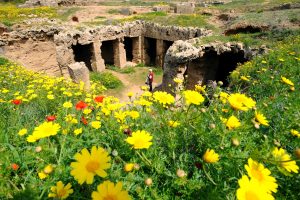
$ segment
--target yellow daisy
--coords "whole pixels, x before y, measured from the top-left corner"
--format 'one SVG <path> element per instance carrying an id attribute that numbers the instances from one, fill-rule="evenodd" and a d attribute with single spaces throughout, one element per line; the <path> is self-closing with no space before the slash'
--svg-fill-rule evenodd
<path id="1" fill-rule="evenodd" d="M 294 86 L 294 83 L 290 80 L 285 77 L 281 76 L 282 83 L 283 82 L 287 84 L 287 85 Z"/>
<path id="2" fill-rule="evenodd" d="M 255 111 L 255 121 L 259 124 L 266 125 L 264 126 L 269 126 L 269 122 L 268 121 L 264 115 L 260 113 Z"/>
<path id="3" fill-rule="evenodd" d="M 284 149 L 280 148 L 278 150 L 277 146 L 272 152 L 272 154 L 276 161 L 278 161 L 278 163 L 279 167 L 284 169 L 289 172 L 299 173 L 298 172 L 299 168 L 296 163 L 296 161 L 292 160 L 291 159 L 290 155 L 287 153 L 286 152 Z"/>
<path id="4" fill-rule="evenodd" d="M 164 106 L 170 105 L 174 103 L 175 102 L 175 98 L 170 94 L 166 92 L 158 91 L 156 92 L 154 92 L 153 95 L 154 100 L 158 102 Z"/>
<path id="5" fill-rule="evenodd" d="M 203 156 L 203 160 L 207 163 L 214 163 L 219 161 L 219 155 L 217 153 L 216 154 L 214 150 L 207 149 L 204 155 Z"/>
<path id="6" fill-rule="evenodd" d="M 77 162 L 72 162 L 70 166 L 74 169 L 71 171 L 71 175 L 77 180 L 79 184 L 83 184 L 85 182 L 88 184 L 92 184 L 94 180 L 94 176 L 97 175 L 101 177 L 106 177 L 107 175 L 106 171 L 105 170 L 110 168 L 111 165 L 110 162 L 111 159 L 107 152 L 102 148 L 101 147 L 97 148 L 98 147 L 93 146 L 91 152 L 91 153 L 85 148 L 81 150 L 81 153 L 76 153 L 75 156 L 74 156 Z"/>
<path id="7" fill-rule="evenodd" d="M 48 197 L 51 198 L 62 199 L 66 199 L 69 195 L 73 193 L 73 189 L 70 188 L 72 187 L 70 183 L 69 183 L 65 186 L 62 181 L 58 181 L 56 185 L 57 186 L 52 186 L 51 189 L 51 193 L 48 194 Z"/>
<path id="8" fill-rule="evenodd" d="M 227 119 L 221 118 L 221 119 L 228 129 L 231 130 L 236 128 L 240 126 L 241 126 L 241 124 L 239 120 L 239 119 L 232 115 L 232 116 Z"/>
<path id="9" fill-rule="evenodd" d="M 256 105 L 256 102 L 252 99 L 243 94 L 235 93 L 233 94 L 231 94 L 228 98 L 228 100 L 230 104 L 233 109 L 238 110 L 246 111 L 252 108 Z"/>
<path id="10" fill-rule="evenodd" d="M 97 190 L 92 193 L 92 199 L 95 200 L 131 200 L 131 197 L 129 196 L 127 191 L 123 190 L 122 189 L 122 184 L 123 183 L 119 182 L 115 185 L 115 184 L 109 181 L 104 181 L 102 184 L 98 185 Z"/>
<path id="11" fill-rule="evenodd" d="M 153 137 L 147 132 L 143 130 L 141 131 L 137 130 L 139 131 L 133 132 L 132 131 L 132 136 L 127 138 L 126 141 L 128 143 L 132 145 L 134 149 L 144 149 L 144 148 L 148 149 L 152 144 L 151 140 L 152 140 Z"/>
<path id="12" fill-rule="evenodd" d="M 195 91 L 187 90 L 183 92 L 184 98 L 187 105 L 193 104 L 196 105 L 200 105 L 204 100 L 203 96 L 199 93 Z"/>
<path id="13" fill-rule="evenodd" d="M 257 162 L 252 160 L 250 157 L 248 160 L 248 165 L 245 165 L 245 168 L 248 173 L 248 174 L 251 179 L 255 179 L 262 188 L 267 191 L 272 192 L 277 192 L 277 188 L 278 186 L 274 177 L 270 176 L 271 172 L 260 163 Z"/>
<path id="14" fill-rule="evenodd" d="M 292 135 L 297 137 L 300 138 L 300 134 L 299 131 L 292 129 L 290 132 Z"/>
<path id="15" fill-rule="evenodd" d="M 238 182 L 240 187 L 237 191 L 236 193 L 237 197 L 238 200 L 274 200 L 274 198 L 271 194 L 264 190 L 264 188 L 260 187 L 260 183 L 259 185 L 258 182 L 252 179 L 250 181 L 249 178 L 245 175 L 243 175 L 241 179 Z"/>

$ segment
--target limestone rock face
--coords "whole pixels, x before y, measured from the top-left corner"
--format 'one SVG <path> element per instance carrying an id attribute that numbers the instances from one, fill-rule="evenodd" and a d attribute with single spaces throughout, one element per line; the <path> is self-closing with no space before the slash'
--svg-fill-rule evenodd
<path id="1" fill-rule="evenodd" d="M 191 90 L 195 84 L 204 83 L 210 80 L 214 80 L 221 75 L 223 76 L 233 70 L 234 65 L 248 60 L 257 55 L 268 52 L 266 46 L 262 46 L 261 48 L 255 48 L 245 47 L 241 42 L 229 42 L 225 43 L 221 42 L 214 42 L 202 45 L 200 39 L 193 39 L 186 41 L 176 41 L 169 49 L 166 54 L 164 62 L 164 70 L 162 84 L 158 86 L 155 90 L 161 90 L 173 93 L 173 88 L 177 88 L 173 80 L 176 77 L 180 76 L 185 78 L 188 86 Z M 187 70 L 184 73 L 183 70 Z"/>
<path id="2" fill-rule="evenodd" d="M 85 89 L 89 89 L 90 87 L 90 82 L 89 71 L 84 62 L 77 62 L 70 64 L 68 68 L 70 76 L 73 80 L 74 82 L 79 83 L 80 83 L 80 81 L 84 82 Z"/>

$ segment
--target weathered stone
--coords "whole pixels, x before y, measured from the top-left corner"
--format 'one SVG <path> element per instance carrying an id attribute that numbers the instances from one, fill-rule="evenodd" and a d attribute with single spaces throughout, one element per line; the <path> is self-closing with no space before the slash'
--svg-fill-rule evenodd
<path id="1" fill-rule="evenodd" d="M 186 2 L 188 3 L 180 3 L 176 4 L 175 13 L 182 14 L 193 14 L 195 9 L 195 4 L 190 2 Z"/>
<path id="2" fill-rule="evenodd" d="M 85 89 L 87 89 L 87 91 L 90 87 L 90 82 L 89 71 L 84 62 L 77 62 L 70 64 L 68 67 L 69 72 L 70 76 L 74 82 L 79 83 L 82 81 L 84 84 Z"/>
<path id="3" fill-rule="evenodd" d="M 157 5 L 159 6 L 154 6 L 153 9 L 153 11 L 160 12 L 169 12 L 170 10 L 170 6 L 168 5 Z"/>
<path id="4" fill-rule="evenodd" d="M 133 11 L 129 8 L 123 8 L 121 9 L 120 10 L 120 14 L 123 15 L 127 15 L 128 16 L 133 14 Z"/>

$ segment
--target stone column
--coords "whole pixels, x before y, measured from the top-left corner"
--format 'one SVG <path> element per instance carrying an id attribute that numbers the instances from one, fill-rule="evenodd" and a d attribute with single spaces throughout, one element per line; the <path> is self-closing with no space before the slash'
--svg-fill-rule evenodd
<path id="1" fill-rule="evenodd" d="M 69 77 L 68 67 L 70 64 L 75 62 L 74 58 L 74 54 L 72 48 L 67 46 L 63 46 L 63 45 L 61 46 L 56 46 L 56 54 L 57 62 L 60 68 L 61 74 L 61 75 L 65 77 Z"/>
<path id="2" fill-rule="evenodd" d="M 80 83 L 80 81 L 84 82 L 84 88 L 87 90 L 89 90 L 90 86 L 90 80 L 89 71 L 84 62 L 77 62 L 70 64 L 68 67 L 69 72 L 70 76 L 74 82 L 79 83 Z"/>
<path id="3" fill-rule="evenodd" d="M 140 36 L 138 37 L 136 37 L 132 38 L 132 43 L 133 41 L 132 45 L 133 53 L 132 51 L 133 56 L 133 60 L 131 60 L 135 63 L 141 63 L 142 61 L 142 37 Z"/>
<path id="4" fill-rule="evenodd" d="M 101 72 L 105 70 L 105 64 L 104 60 L 101 55 L 101 49 L 102 43 L 98 39 L 93 42 L 93 46 L 94 50 L 93 55 L 94 58 L 92 63 L 92 67 L 94 71 Z"/>
<path id="5" fill-rule="evenodd" d="M 121 39 L 116 39 L 113 44 L 114 54 L 114 65 L 119 67 L 122 68 L 126 66 L 126 52 L 124 46 L 124 45 Z"/>
<path id="6" fill-rule="evenodd" d="M 155 63 L 156 62 L 155 64 L 158 66 L 163 67 L 164 51 L 165 53 L 164 46 L 164 41 L 160 39 L 157 39 L 156 42 L 156 59 Z"/>
<path id="7" fill-rule="evenodd" d="M 150 63 L 150 56 L 148 54 L 147 50 L 149 47 L 149 41 L 143 37 L 142 38 L 141 42 L 142 44 L 141 43 L 142 49 L 142 62 L 147 65 L 151 64 Z"/>

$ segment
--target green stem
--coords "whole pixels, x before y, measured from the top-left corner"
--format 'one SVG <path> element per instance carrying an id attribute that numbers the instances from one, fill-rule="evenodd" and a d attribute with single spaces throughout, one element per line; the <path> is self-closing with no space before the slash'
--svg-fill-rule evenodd
<path id="1" fill-rule="evenodd" d="M 206 172 L 205 167 L 203 164 L 203 169 L 204 173 L 209 180 L 215 185 L 217 185 L 213 180 L 210 175 Z"/>

